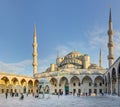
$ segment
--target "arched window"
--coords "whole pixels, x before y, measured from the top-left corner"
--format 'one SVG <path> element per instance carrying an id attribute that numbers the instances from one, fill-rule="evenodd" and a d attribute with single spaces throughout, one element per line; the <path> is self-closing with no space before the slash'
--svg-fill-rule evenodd
<path id="1" fill-rule="evenodd" d="M 56 88 L 56 83 L 55 86 Z"/>
<path id="2" fill-rule="evenodd" d="M 76 83 L 73 83 L 73 86 L 76 86 Z"/>
<path id="3" fill-rule="evenodd" d="M 89 82 L 89 86 L 91 86 L 91 82 Z"/>
<path id="4" fill-rule="evenodd" d="M 102 86 L 102 83 L 100 81 L 99 86 Z"/>
<path id="5" fill-rule="evenodd" d="M 94 83 L 94 86 L 97 87 L 97 83 Z"/>
<path id="6" fill-rule="evenodd" d="M 61 87 L 61 84 L 58 85 Z"/>

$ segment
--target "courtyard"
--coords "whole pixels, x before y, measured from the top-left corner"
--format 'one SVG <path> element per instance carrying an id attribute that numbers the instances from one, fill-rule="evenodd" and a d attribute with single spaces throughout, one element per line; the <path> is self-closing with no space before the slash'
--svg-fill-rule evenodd
<path id="1" fill-rule="evenodd" d="M 14 97 L 8 96 L 8 98 L 6 99 L 4 94 L 1 94 L 0 97 L 0 107 L 120 107 L 120 97 L 114 96 L 80 96 L 80 97 L 68 95 L 66 97 L 65 95 L 61 96 L 60 95 L 59 99 L 57 95 L 51 95 L 49 99 L 42 99 L 36 98 L 31 95 L 25 96 L 27 95 L 24 95 L 24 99 L 22 100 L 20 100 L 20 97 Z"/>

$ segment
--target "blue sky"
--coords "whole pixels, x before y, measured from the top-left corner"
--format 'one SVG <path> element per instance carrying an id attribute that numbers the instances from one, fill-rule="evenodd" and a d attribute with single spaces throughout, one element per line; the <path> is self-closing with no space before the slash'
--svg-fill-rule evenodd
<path id="1" fill-rule="evenodd" d="M 100 48 L 102 49 L 103 67 L 106 68 L 108 67 L 107 54 L 108 56 L 108 50 L 107 46 L 108 38 L 107 32 L 108 28 L 108 22 L 110 5 L 112 8 L 112 14 L 113 26 L 115 34 L 114 37 L 115 47 L 114 51 L 115 55 L 115 59 L 118 58 L 120 51 L 120 45 L 119 41 L 120 37 L 120 14 L 119 12 L 120 8 L 119 3 L 120 5 L 120 0 L 62 0 L 0 0 L 0 58 L 0 71 L 2 71 L 19 74 L 30 75 L 32 76 L 33 71 L 32 64 L 32 54 L 33 50 L 32 46 L 33 40 L 33 34 L 34 24 L 36 24 L 37 31 L 38 45 L 38 64 L 39 62 L 38 72 L 43 72 L 48 66 L 49 68 L 50 63 L 55 63 L 58 50 L 61 56 L 63 56 L 75 49 L 83 54 L 89 54 L 91 58 L 91 62 L 98 64 L 99 60 L 99 54 Z"/>

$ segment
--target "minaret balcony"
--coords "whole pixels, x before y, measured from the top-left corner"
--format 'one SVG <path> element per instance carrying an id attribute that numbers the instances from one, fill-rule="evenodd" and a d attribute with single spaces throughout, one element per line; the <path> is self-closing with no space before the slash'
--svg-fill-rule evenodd
<path id="1" fill-rule="evenodd" d="M 108 34 L 109 36 L 112 35 L 113 36 L 114 35 L 114 31 L 112 30 L 108 30 Z"/>
<path id="2" fill-rule="evenodd" d="M 37 43 L 33 43 L 33 47 L 37 47 Z"/>
<path id="3" fill-rule="evenodd" d="M 114 43 L 113 42 L 109 42 L 111 43 L 108 43 L 108 47 L 114 47 Z"/>
<path id="4" fill-rule="evenodd" d="M 34 66 L 38 66 L 38 64 L 36 63 L 31 64 Z"/>
<path id="5" fill-rule="evenodd" d="M 36 53 L 31 54 L 34 56 L 35 56 L 39 55 Z"/>
<path id="6" fill-rule="evenodd" d="M 114 55 L 108 55 L 108 60 L 111 59 L 115 60 L 114 59 Z"/>

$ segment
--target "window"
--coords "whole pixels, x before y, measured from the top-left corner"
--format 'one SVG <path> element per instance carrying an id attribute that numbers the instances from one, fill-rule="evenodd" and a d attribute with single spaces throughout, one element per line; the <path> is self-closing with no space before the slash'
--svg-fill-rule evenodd
<path id="1" fill-rule="evenodd" d="M 97 89 L 94 89 L 94 93 L 97 94 Z"/>
<path id="2" fill-rule="evenodd" d="M 79 81 L 78 86 L 80 86 L 80 82 Z"/>
<path id="3" fill-rule="evenodd" d="M 56 83 L 55 86 L 56 88 Z"/>
<path id="4" fill-rule="evenodd" d="M 92 92 L 92 89 L 89 89 L 89 94 L 93 93 Z"/>
<path id="5" fill-rule="evenodd" d="M 99 89 L 99 93 L 102 93 L 102 89 Z"/>
<path id="6" fill-rule="evenodd" d="M 99 83 L 99 86 L 102 86 L 102 83 Z"/>
<path id="7" fill-rule="evenodd" d="M 94 86 L 97 87 L 97 83 L 94 83 Z"/>
<path id="8" fill-rule="evenodd" d="M 76 86 L 76 83 L 73 83 L 73 86 Z"/>
<path id="9" fill-rule="evenodd" d="M 91 86 L 91 82 L 89 82 L 89 86 Z"/>
<path id="10" fill-rule="evenodd" d="M 58 85 L 61 87 L 61 84 Z"/>

